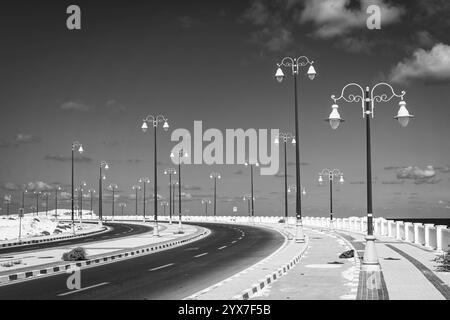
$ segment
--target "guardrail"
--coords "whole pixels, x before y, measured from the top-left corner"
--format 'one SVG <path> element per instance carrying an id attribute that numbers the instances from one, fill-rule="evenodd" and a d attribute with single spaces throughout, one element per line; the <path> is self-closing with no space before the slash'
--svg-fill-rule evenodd
<path id="1" fill-rule="evenodd" d="M 431 250 L 435 250 L 440 253 L 450 250 L 450 229 L 445 225 L 439 225 L 388 220 L 384 218 L 380 217 L 373 219 L 374 233 L 375 236 L 384 236 L 414 244 L 419 245 Z M 251 222 L 260 223 L 279 223 L 285 217 L 277 216 L 256 216 L 252 219 L 248 216 L 207 216 L 183 216 L 181 221 L 204 222 L 226 222 L 247 223 Z M 349 217 L 347 218 L 337 218 L 333 219 L 333 228 L 337 230 L 348 231 L 365 234 L 367 231 L 367 217 Z M 331 221 L 329 217 L 311 217 L 307 216 L 302 218 L 302 222 L 304 226 L 311 226 L 331 229 Z M 295 226 L 295 217 L 288 217 L 288 223 Z M 178 216 L 174 216 L 172 222 L 178 222 Z M 161 220 L 168 221 L 168 217 L 160 217 Z"/>

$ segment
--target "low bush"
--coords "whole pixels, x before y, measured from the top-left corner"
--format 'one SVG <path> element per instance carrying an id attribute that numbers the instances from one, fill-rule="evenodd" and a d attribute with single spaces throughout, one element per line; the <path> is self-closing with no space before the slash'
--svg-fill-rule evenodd
<path id="1" fill-rule="evenodd" d="M 278 223 L 285 223 L 285 219 L 283 218 L 279 220 Z"/>
<path id="2" fill-rule="evenodd" d="M 437 271 L 444 272 L 450 272 L 450 251 L 446 253 L 445 253 L 441 256 L 440 256 L 433 260 L 437 262 L 440 264 L 437 267 Z"/>
<path id="3" fill-rule="evenodd" d="M 75 261 L 86 260 L 86 254 L 85 249 L 81 247 L 77 247 L 63 254 L 62 259 L 65 261 Z"/>

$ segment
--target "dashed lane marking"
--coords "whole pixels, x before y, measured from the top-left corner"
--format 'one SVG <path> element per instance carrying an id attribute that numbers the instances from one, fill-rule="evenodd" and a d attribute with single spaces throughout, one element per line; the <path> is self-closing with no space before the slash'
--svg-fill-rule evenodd
<path id="1" fill-rule="evenodd" d="M 65 293 L 59 294 L 57 295 L 60 296 L 64 296 L 83 291 L 93 288 L 101 286 L 108 284 L 110 283 L 108 282 L 105 282 L 101 283 L 87 287 L 76 290 L 73 290 Z"/>
<path id="2" fill-rule="evenodd" d="M 171 264 L 168 264 L 154 268 L 153 268 L 148 271 L 154 271 L 158 270 L 174 265 L 174 263 L 169 263 Z"/>
<path id="3" fill-rule="evenodd" d="M 223 246 L 221 247 L 217 248 L 220 250 L 221 250 L 227 247 L 228 246 Z"/>
<path id="4" fill-rule="evenodd" d="M 196 258 L 209 254 L 207 253 L 204 253 L 194 256 Z"/>

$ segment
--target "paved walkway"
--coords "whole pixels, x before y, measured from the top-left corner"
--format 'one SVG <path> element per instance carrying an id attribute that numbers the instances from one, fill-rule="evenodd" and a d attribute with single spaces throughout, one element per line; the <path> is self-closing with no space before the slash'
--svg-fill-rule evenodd
<path id="1" fill-rule="evenodd" d="M 137 235 L 111 240 L 97 241 L 82 245 L 87 254 L 87 258 L 92 259 L 102 255 L 114 253 L 127 250 L 151 245 L 172 240 L 176 238 L 185 237 L 198 231 L 198 227 L 187 225 L 183 225 L 184 234 L 178 234 L 178 224 L 165 224 L 164 226 L 160 225 L 159 230 L 160 237 L 153 237 L 153 231 Z M 35 269 L 39 266 L 40 267 L 62 262 L 62 257 L 63 253 L 81 245 L 71 244 L 64 245 L 64 241 L 61 246 L 45 250 L 40 249 L 16 254 L 8 254 L 0 257 L 0 275 L 3 275 Z M 11 266 L 5 267 L 11 262 L 19 262 Z"/>
<path id="2" fill-rule="evenodd" d="M 350 249 L 346 242 L 332 234 L 313 230 L 309 230 L 305 228 L 305 232 L 309 238 L 309 243 L 308 247 L 299 263 L 284 276 L 272 284 L 268 286 L 252 299 L 259 300 L 327 300 L 350 299 L 356 299 L 358 281 L 356 261 L 354 258 L 346 259 L 340 259 L 339 254 Z"/>
<path id="3" fill-rule="evenodd" d="M 273 273 L 278 279 L 283 274 L 289 269 L 286 265 L 293 265 L 306 248 L 307 243 L 297 243 L 286 238 L 292 238 L 293 229 L 286 230 L 283 224 L 264 224 L 258 223 L 257 226 L 265 226 L 271 228 L 280 230 L 286 237 L 284 244 L 276 251 L 258 263 L 212 286 L 194 294 L 185 299 L 208 300 L 245 299 L 251 298 L 255 291 L 260 290 L 261 286 L 265 286 L 268 281 L 273 281 Z"/>
<path id="4" fill-rule="evenodd" d="M 437 263 L 433 261 L 437 256 L 436 252 L 408 243 L 381 236 L 377 236 L 376 248 L 381 268 L 382 276 L 384 280 L 389 299 L 394 300 L 437 300 L 450 299 L 450 273 L 436 271 Z M 348 239 L 356 248 L 361 257 L 363 256 L 365 240 L 363 234 L 339 231 L 340 234 Z M 366 298 L 362 294 L 360 298 Z M 375 286 L 383 285 L 379 283 Z"/>

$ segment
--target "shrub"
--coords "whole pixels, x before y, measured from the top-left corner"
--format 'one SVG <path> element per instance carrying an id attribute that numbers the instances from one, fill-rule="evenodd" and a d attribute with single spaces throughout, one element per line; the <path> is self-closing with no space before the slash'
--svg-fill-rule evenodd
<path id="1" fill-rule="evenodd" d="M 51 234 L 47 231 L 43 231 L 42 230 L 41 235 L 46 236 L 50 235 Z"/>
<path id="2" fill-rule="evenodd" d="M 450 251 L 442 255 L 433 260 L 439 263 L 439 264 L 437 267 L 437 271 L 444 272 L 450 272 Z"/>
<path id="3" fill-rule="evenodd" d="M 62 257 L 63 260 L 66 261 L 75 261 L 86 260 L 86 254 L 85 249 L 81 247 L 78 247 L 73 249 L 68 252 L 65 252 Z"/>
<path id="4" fill-rule="evenodd" d="M 285 219 L 283 218 L 282 218 L 277 222 L 280 223 L 285 223 Z"/>

